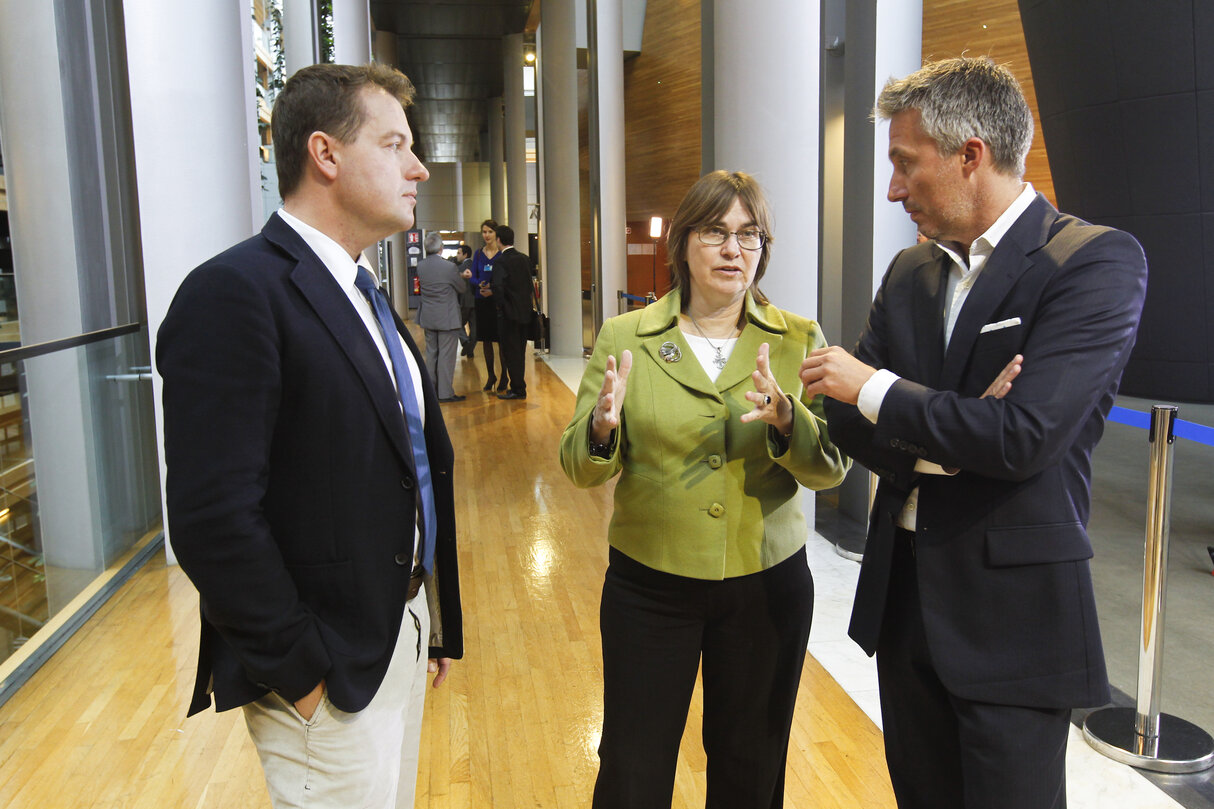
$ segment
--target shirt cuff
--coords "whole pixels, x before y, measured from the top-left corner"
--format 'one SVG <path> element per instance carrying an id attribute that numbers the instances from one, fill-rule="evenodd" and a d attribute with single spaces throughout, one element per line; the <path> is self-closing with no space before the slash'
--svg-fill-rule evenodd
<path id="1" fill-rule="evenodd" d="M 862 387 L 858 395 L 857 407 L 861 414 L 873 424 L 877 422 L 878 414 L 883 400 L 889 389 L 900 377 L 887 369 L 878 369 Z"/>
<path id="2" fill-rule="evenodd" d="M 946 468 L 936 463 L 927 461 L 923 459 L 917 459 L 914 470 L 919 473 L 923 474 L 927 474 L 951 476 L 958 474 L 959 469 L 953 468 Z"/>

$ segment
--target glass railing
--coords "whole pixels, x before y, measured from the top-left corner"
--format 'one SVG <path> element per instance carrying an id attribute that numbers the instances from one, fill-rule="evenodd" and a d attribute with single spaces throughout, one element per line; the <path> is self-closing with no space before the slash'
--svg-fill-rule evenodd
<path id="1" fill-rule="evenodd" d="M 29 642 L 59 612 L 69 607 L 77 596 L 144 537 L 161 528 L 157 454 L 154 439 L 151 378 L 145 333 L 137 325 L 55 343 L 0 352 L 0 664 Z"/>

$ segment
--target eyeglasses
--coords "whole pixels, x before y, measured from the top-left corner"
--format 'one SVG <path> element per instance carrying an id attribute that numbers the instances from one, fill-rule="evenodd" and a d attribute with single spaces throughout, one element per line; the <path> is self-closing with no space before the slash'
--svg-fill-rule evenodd
<path id="1" fill-rule="evenodd" d="M 753 251 L 761 249 L 766 242 L 766 235 L 762 230 L 755 228 L 747 228 L 740 231 L 731 231 L 719 226 L 711 225 L 694 229 L 701 244 L 712 246 L 718 246 L 724 244 L 731 235 L 736 236 L 739 247 Z"/>

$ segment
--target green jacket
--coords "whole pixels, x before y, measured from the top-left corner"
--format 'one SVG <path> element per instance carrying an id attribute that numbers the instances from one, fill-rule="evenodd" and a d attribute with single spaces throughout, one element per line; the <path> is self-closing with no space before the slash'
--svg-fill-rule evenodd
<path id="1" fill-rule="evenodd" d="M 608 539 L 611 545 L 645 566 L 677 575 L 714 580 L 755 573 L 780 563 L 804 545 L 808 532 L 798 496 L 798 483 L 815 490 L 839 485 L 850 463 L 827 437 L 821 399 L 804 398 L 798 372 L 807 353 L 826 344 L 816 323 L 745 296 L 746 324 L 725 368 L 713 385 L 678 328 L 681 296 L 676 290 L 645 309 L 609 319 L 602 328 L 579 388 L 574 417 L 562 436 L 560 454 L 562 466 L 572 482 L 582 488 L 603 484 L 619 472 Z M 602 385 L 608 354 L 620 359 L 624 348 L 632 350 L 633 362 L 611 458 L 605 459 L 589 455 L 588 425 Z M 773 375 L 794 404 L 794 429 L 787 443 L 765 422 L 741 423 L 740 416 L 754 408 L 743 394 L 755 389 L 751 378 L 759 345 L 768 342 Z M 658 349 L 669 341 L 682 352 L 679 361 L 665 362 Z"/>

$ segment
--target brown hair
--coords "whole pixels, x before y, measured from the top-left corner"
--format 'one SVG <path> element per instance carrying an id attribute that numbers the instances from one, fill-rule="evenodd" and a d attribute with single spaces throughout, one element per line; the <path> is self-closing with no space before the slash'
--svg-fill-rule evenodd
<path id="1" fill-rule="evenodd" d="M 770 246 L 773 241 L 770 210 L 761 188 L 753 177 L 745 173 L 718 170 L 702 176 L 685 195 L 671 222 L 667 240 L 668 261 L 674 288 L 680 290 L 684 310 L 690 301 L 690 271 L 687 259 L 688 239 L 697 228 L 718 223 L 728 213 L 735 200 L 739 201 L 766 236 L 751 287 L 754 298 L 761 304 L 767 304 L 768 300 L 758 288 L 758 283 L 763 276 L 770 256 Z"/>
<path id="2" fill-rule="evenodd" d="M 271 122 L 280 194 L 284 199 L 296 191 L 302 181 L 308 158 L 307 141 L 315 131 L 325 132 L 345 144 L 355 138 L 364 121 L 365 109 L 362 94 L 366 88 L 379 88 L 396 98 L 405 109 L 413 102 L 414 88 L 409 79 L 397 69 L 374 63 L 365 65 L 316 64 L 304 67 L 291 76 L 275 101 Z"/>

